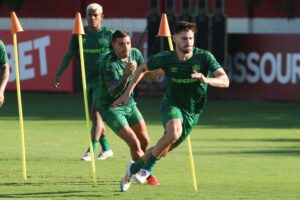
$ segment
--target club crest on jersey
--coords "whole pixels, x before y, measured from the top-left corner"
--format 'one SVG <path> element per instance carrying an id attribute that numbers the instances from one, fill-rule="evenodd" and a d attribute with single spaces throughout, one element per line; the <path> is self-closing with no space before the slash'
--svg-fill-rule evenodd
<path id="1" fill-rule="evenodd" d="M 176 116 L 176 111 L 175 110 L 171 110 L 169 113 L 169 116 L 174 117 Z"/>
<path id="2" fill-rule="evenodd" d="M 120 69 L 118 69 L 118 72 L 119 76 L 123 76 L 124 74 L 124 70 Z"/>
<path id="3" fill-rule="evenodd" d="M 118 120 L 114 120 L 112 124 L 113 124 L 114 127 L 119 127 L 120 125 L 119 121 Z"/>
<path id="4" fill-rule="evenodd" d="M 177 73 L 178 72 L 178 68 L 176 67 L 171 67 L 170 69 L 171 73 Z"/>
<path id="5" fill-rule="evenodd" d="M 109 44 L 107 40 L 103 38 L 99 38 L 101 39 L 98 39 L 98 43 L 102 46 L 108 46 Z"/>
<path id="6" fill-rule="evenodd" d="M 192 66 L 193 71 L 199 72 L 201 67 L 199 67 L 201 66 L 196 64 Z"/>

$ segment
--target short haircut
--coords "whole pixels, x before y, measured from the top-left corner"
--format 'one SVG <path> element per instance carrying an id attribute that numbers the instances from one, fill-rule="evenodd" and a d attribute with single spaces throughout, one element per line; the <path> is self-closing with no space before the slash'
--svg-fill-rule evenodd
<path id="1" fill-rule="evenodd" d="M 119 38 L 124 38 L 128 36 L 130 37 L 129 33 L 125 31 L 119 30 L 117 30 L 113 33 L 112 38 L 112 42 L 116 41 L 118 37 Z"/>
<path id="2" fill-rule="evenodd" d="M 195 33 L 197 32 L 197 28 L 195 23 L 188 22 L 186 21 L 177 21 L 174 26 L 173 29 L 173 34 L 178 34 L 184 31 L 186 32 L 187 31 L 191 30 Z"/>
<path id="3" fill-rule="evenodd" d="M 86 9 L 86 13 L 88 13 L 89 10 L 95 10 L 99 13 L 103 13 L 103 9 L 101 5 L 97 3 L 92 3 L 88 5 Z"/>

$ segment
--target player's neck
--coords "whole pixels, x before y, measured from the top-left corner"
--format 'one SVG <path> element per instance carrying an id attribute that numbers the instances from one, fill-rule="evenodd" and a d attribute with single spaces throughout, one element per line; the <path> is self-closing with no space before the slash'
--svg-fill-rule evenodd
<path id="1" fill-rule="evenodd" d="M 193 51 L 189 52 L 190 53 L 185 53 L 177 50 L 176 52 L 178 59 L 179 60 L 181 61 L 185 61 L 191 58 L 193 54 Z"/>
<path id="2" fill-rule="evenodd" d="M 96 27 L 94 27 L 90 26 L 90 30 L 93 32 L 96 32 L 100 30 L 102 26 L 100 25 Z"/>

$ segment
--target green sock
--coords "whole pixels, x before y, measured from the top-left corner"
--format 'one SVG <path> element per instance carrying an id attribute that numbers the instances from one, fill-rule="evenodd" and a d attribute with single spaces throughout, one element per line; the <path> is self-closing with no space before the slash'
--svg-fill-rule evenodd
<path id="1" fill-rule="evenodd" d="M 92 139 L 93 152 L 95 153 L 98 143 L 99 142 L 95 139 Z"/>
<path id="2" fill-rule="evenodd" d="M 109 144 L 108 141 L 107 137 L 106 136 L 102 136 L 99 141 L 103 151 L 107 151 L 111 149 Z"/>
<path id="3" fill-rule="evenodd" d="M 143 158 L 140 158 L 140 159 L 136 161 L 132 164 L 130 168 L 130 172 L 133 174 L 137 173 L 144 165 Z"/>
<path id="4" fill-rule="evenodd" d="M 153 169 L 156 163 L 159 159 L 155 157 L 151 154 L 149 158 L 143 167 L 143 169 L 145 169 L 151 172 L 151 174 L 153 173 Z"/>

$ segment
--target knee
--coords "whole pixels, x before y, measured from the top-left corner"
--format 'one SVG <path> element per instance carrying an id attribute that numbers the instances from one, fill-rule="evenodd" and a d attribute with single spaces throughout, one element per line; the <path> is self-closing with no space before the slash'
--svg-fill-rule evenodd
<path id="1" fill-rule="evenodd" d="M 167 127 L 166 132 L 167 135 L 172 143 L 174 143 L 181 137 L 182 133 L 182 128 L 181 124 L 175 123 Z"/>
<path id="2" fill-rule="evenodd" d="M 141 145 L 146 147 L 146 145 L 147 147 L 150 142 L 150 139 L 147 133 L 146 137 L 142 138 L 140 141 Z"/>

